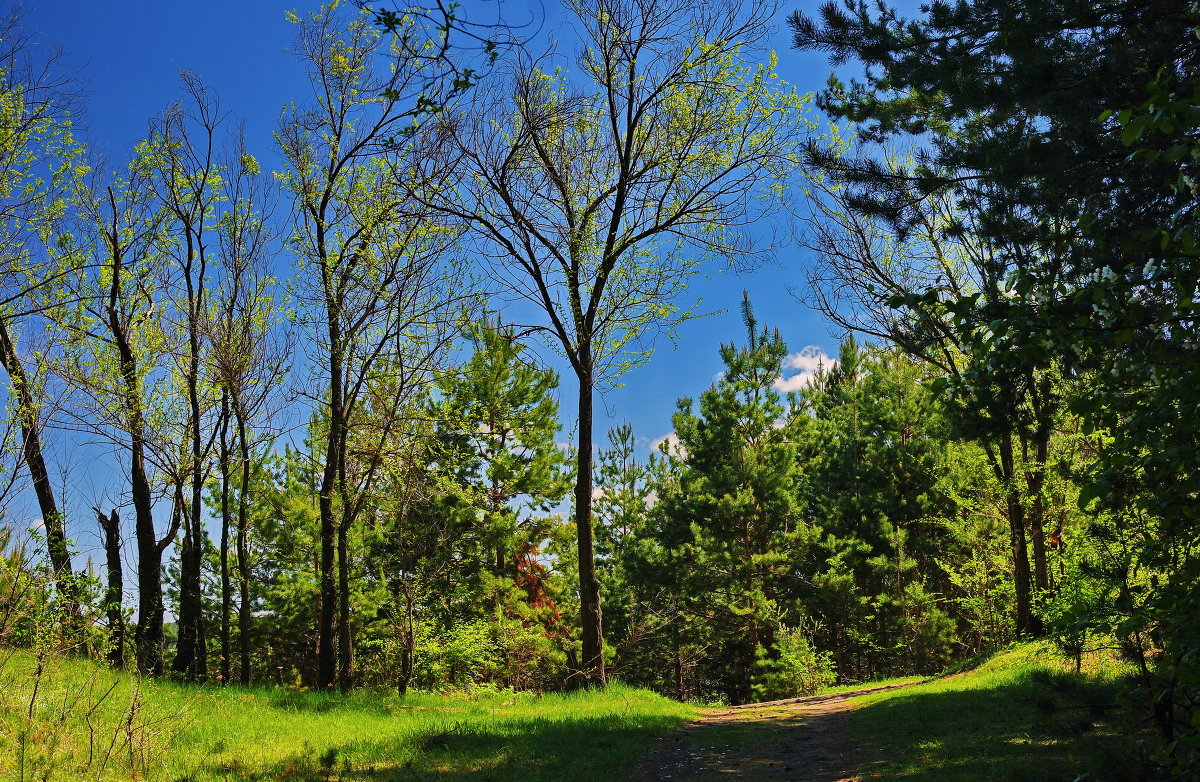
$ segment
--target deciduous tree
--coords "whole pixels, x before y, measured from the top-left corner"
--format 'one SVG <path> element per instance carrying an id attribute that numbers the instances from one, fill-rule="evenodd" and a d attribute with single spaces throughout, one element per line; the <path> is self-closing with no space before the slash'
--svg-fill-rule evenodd
<path id="1" fill-rule="evenodd" d="M 671 332 L 693 312 L 676 300 L 706 258 L 744 263 L 752 253 L 742 230 L 761 215 L 774 184 L 791 169 L 793 144 L 807 127 L 799 116 L 800 99 L 775 76 L 772 62 L 747 62 L 765 34 L 766 7 L 700 2 L 607 0 L 601 3 L 567 2 L 566 9 L 577 22 L 582 44 L 575 73 L 524 54 L 473 108 L 448 115 L 429 144 L 430 167 L 450 158 L 449 179 L 427 172 L 438 185 L 426 191 L 424 202 L 471 225 L 497 291 L 516 308 L 540 314 L 528 320 L 568 362 L 578 384 L 575 503 L 582 626 L 581 676 L 586 683 L 605 683 L 600 587 L 595 569 L 592 514 L 593 408 L 595 390 L 649 357 L 654 334 Z"/>

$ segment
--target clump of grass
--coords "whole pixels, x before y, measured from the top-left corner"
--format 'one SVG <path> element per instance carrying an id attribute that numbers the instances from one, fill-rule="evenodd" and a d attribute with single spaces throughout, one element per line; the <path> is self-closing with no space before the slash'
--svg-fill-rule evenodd
<path id="1" fill-rule="evenodd" d="M 615 683 L 607 691 L 560 694 L 503 693 L 469 696 L 357 692 L 348 696 L 280 689 L 180 685 L 164 681 L 137 680 L 85 661 L 57 658 L 38 680 L 37 702 L 47 710 L 39 719 L 58 720 L 52 768 L 43 763 L 36 778 L 50 780 L 160 780 L 202 782 L 280 778 L 299 781 L 437 777 L 440 781 L 520 778 L 529 782 L 570 779 L 576 782 L 628 779 L 639 756 L 657 738 L 695 716 L 695 708 Z M 25 731 L 29 748 L 48 738 L 43 722 L 30 722 L 20 705 L 29 703 L 35 659 L 24 652 L 15 652 L 0 681 L 0 779 L 16 779 L 14 737 Z M 107 765 L 98 761 L 113 746 Z M 75 703 L 65 710 L 52 704 Z"/>
<path id="2" fill-rule="evenodd" d="M 928 782 L 989 782 L 1085 779 L 1094 780 L 1139 780 L 1145 778 L 1132 736 L 1142 715 L 1121 702 L 1132 670 L 1113 656 L 1090 655 L 1080 673 L 1075 672 L 1075 659 L 1065 657 L 1048 644 L 1019 644 L 979 661 L 978 667 L 901 689 L 865 695 L 857 700 L 850 730 L 864 761 L 862 771 L 882 778 Z"/>

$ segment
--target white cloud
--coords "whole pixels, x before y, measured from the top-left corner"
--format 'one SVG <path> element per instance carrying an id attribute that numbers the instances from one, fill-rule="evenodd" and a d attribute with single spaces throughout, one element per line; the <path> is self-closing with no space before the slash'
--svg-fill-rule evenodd
<path id="1" fill-rule="evenodd" d="M 808 387 L 814 380 L 818 371 L 822 369 L 828 370 L 837 364 L 837 360 L 825 353 L 819 346 L 811 345 L 786 357 L 783 363 L 786 373 L 775 381 L 774 386 L 778 391 L 786 393 L 800 391 Z M 786 370 L 796 370 L 795 374 L 787 375 Z"/>
<path id="2" fill-rule="evenodd" d="M 36 531 L 44 530 L 45 528 L 44 520 L 41 517 L 30 522 L 28 529 Z"/>
<path id="3" fill-rule="evenodd" d="M 672 431 L 664 435 L 651 441 L 650 447 L 652 452 L 657 453 L 663 451 L 662 447 L 665 443 L 665 449 L 668 454 L 677 459 L 681 459 L 686 457 L 686 452 L 680 442 L 676 432 Z"/>

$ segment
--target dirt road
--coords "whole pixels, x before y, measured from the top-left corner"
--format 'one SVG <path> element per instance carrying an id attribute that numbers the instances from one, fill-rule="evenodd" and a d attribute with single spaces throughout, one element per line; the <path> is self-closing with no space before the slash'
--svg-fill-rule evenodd
<path id="1" fill-rule="evenodd" d="M 639 782 L 716 782 L 720 780 L 740 779 L 764 782 L 850 782 L 859 779 L 854 775 L 855 761 L 847 735 L 847 726 L 854 696 L 907 685 L 893 684 L 831 695 L 814 696 L 709 710 L 679 733 L 664 737 L 639 767 Z"/>

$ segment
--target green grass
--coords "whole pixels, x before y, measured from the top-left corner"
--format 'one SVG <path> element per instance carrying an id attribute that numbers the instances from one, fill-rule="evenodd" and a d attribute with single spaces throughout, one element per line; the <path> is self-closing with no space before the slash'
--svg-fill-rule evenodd
<path id="1" fill-rule="evenodd" d="M 832 686 L 823 688 L 813 694 L 817 696 L 831 695 L 871 688 L 902 685 L 919 683 L 929 678 L 924 676 L 915 675 L 898 677 L 862 683 L 855 683 Z"/>
<path id="2" fill-rule="evenodd" d="M 617 684 L 602 693 L 586 692 L 559 695 L 495 694 L 479 697 L 412 694 L 406 697 L 362 691 L 346 697 L 275 688 L 189 687 L 162 681 L 136 681 L 85 661 L 50 659 L 33 698 L 36 662 L 30 654 L 15 653 L 0 672 L 0 779 L 18 779 L 22 765 L 28 779 L 71 780 L 139 779 L 202 782 L 221 780 L 438 780 L 571 780 L 575 782 L 628 779 L 641 753 L 658 737 L 694 717 L 695 708 Z M 31 698 L 34 702 L 32 721 L 28 715 Z"/>
<path id="3" fill-rule="evenodd" d="M 1134 742 L 1143 714 L 1124 700 L 1130 669 L 1111 657 L 1095 656 L 1086 660 L 1082 673 L 1075 674 L 1074 665 L 1046 644 L 1023 644 L 997 653 L 973 669 L 897 690 L 866 695 L 856 699 L 850 733 L 864 761 L 859 767 L 865 778 L 930 782 L 1036 782 L 1040 780 L 1143 780 Z"/>

